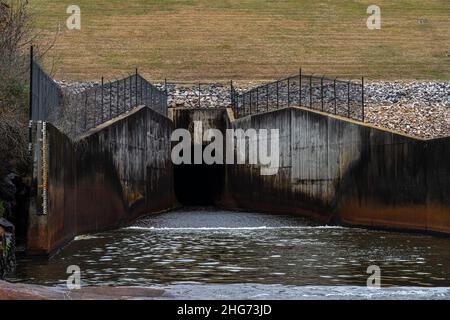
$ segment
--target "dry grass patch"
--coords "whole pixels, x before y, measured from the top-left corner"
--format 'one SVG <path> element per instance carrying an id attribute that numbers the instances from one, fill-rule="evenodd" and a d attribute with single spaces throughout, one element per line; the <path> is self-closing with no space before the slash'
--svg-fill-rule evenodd
<path id="1" fill-rule="evenodd" d="M 287 0 L 283 1 L 239 0 L 158 1 L 154 0 L 106 1 L 77 0 L 82 10 L 82 31 L 67 31 L 64 27 L 66 17 L 65 8 L 72 2 L 66 1 L 35 0 L 34 6 L 39 15 L 39 26 L 49 34 L 60 20 L 64 30 L 58 41 L 56 52 L 61 59 L 58 77 L 76 80 L 87 79 L 98 79 L 101 74 L 110 77 L 132 71 L 137 65 L 149 79 L 161 80 L 165 77 L 178 80 L 271 79 L 297 72 L 300 65 L 308 72 L 355 78 L 364 75 L 372 79 L 450 79 L 450 59 L 446 56 L 450 51 L 450 21 L 448 17 L 450 2 L 442 0 L 430 0 L 376 1 L 382 10 L 382 30 L 371 31 L 366 28 L 366 8 L 374 1 L 325 1 Z"/>

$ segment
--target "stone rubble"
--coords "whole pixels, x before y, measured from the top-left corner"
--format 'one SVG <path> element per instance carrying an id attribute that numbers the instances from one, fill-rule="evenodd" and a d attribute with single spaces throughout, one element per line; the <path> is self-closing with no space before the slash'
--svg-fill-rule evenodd
<path id="1" fill-rule="evenodd" d="M 181 85 L 169 84 L 167 85 L 168 99 L 168 106 L 174 108 L 178 107 L 189 108 L 225 108 L 231 105 L 230 94 L 230 84 L 225 84 L 213 83 L 211 84 L 203 84 Z M 156 87 L 164 90 L 164 84 L 156 84 Z"/>
<path id="2" fill-rule="evenodd" d="M 369 105 L 383 105 L 399 103 L 420 103 L 424 105 L 434 105 L 439 104 L 450 108 L 450 81 L 445 82 L 374 82 L 365 84 L 366 104 Z"/>
<path id="3" fill-rule="evenodd" d="M 384 127 L 392 130 L 427 139 L 450 136 L 450 81 L 445 82 L 374 82 L 370 83 L 365 86 L 366 102 L 366 116 L 365 121 L 380 127 Z"/>
<path id="4" fill-rule="evenodd" d="M 366 107 L 366 113 L 365 122 L 373 124 L 379 127 L 383 127 L 410 135 L 427 139 L 450 136 L 450 108 L 442 104 L 431 105 L 427 105 L 420 102 L 415 102 L 411 103 L 400 103 L 389 105 L 372 106 Z"/>
<path id="5" fill-rule="evenodd" d="M 365 122 L 381 127 L 426 139 L 439 137 L 450 136 L 450 81 L 415 82 L 396 82 L 380 81 L 365 83 Z M 209 84 L 201 84 L 199 89 L 198 84 L 168 84 L 167 90 L 169 96 L 168 101 L 169 107 L 199 108 L 222 108 L 230 106 L 230 83 L 211 83 Z M 85 83 L 60 81 L 61 87 L 72 92 L 79 92 L 100 85 L 95 82 Z M 242 92 L 261 84 L 253 82 L 235 84 L 235 91 Z M 323 93 L 328 105 L 332 106 L 333 95 L 329 83 Z M 321 90 L 314 90 L 314 102 L 316 99 Z M 164 84 L 154 84 L 159 89 L 164 90 Z M 284 106 L 286 101 L 282 100 L 280 105 Z M 281 97 L 287 96 L 283 93 Z M 354 97 L 356 103 L 358 98 Z M 305 91 L 304 96 L 308 96 Z"/>

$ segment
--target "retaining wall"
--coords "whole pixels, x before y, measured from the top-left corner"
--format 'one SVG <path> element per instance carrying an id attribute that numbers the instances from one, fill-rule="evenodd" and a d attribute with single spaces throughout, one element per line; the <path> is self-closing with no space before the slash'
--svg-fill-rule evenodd
<path id="1" fill-rule="evenodd" d="M 261 176 L 258 165 L 243 165 L 227 166 L 227 183 L 223 206 L 275 212 L 294 213 L 310 216 L 326 223 L 335 222 L 353 225 L 450 233 L 450 138 L 423 140 L 380 129 L 355 121 L 301 108 L 287 108 L 251 116 L 228 122 L 231 128 L 280 129 L 280 168 L 278 174 L 271 176 Z"/>
<path id="2" fill-rule="evenodd" d="M 44 188 L 32 199 L 28 232 L 27 253 L 49 255 L 79 234 L 119 227 L 124 225 L 143 214 L 160 211 L 171 207 L 175 202 L 173 188 L 173 172 L 170 154 L 170 136 L 173 129 L 172 122 L 166 117 L 146 107 L 139 107 L 133 111 L 93 129 L 76 141 L 72 141 L 52 125 L 46 124 L 41 165 L 35 166 L 35 177 L 39 175 L 36 169 L 42 167 L 44 171 Z"/>

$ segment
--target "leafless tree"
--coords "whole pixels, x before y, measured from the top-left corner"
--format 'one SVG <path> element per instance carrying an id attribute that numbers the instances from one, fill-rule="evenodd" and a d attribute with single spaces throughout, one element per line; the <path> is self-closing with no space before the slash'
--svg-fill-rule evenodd
<path id="1" fill-rule="evenodd" d="M 0 177 L 4 174 L 3 170 L 7 170 L 10 167 L 18 167 L 26 161 L 26 137 L 28 98 L 28 79 L 27 75 L 29 71 L 27 50 L 34 38 L 32 18 L 28 11 L 28 1 L 24 0 L 0 0 Z"/>

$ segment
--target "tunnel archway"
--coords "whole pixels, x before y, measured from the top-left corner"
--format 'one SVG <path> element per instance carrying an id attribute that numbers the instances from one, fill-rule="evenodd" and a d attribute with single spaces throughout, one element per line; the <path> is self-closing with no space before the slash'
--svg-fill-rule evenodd
<path id="1" fill-rule="evenodd" d="M 216 205 L 221 198 L 225 182 L 225 165 L 219 164 L 208 165 L 204 163 L 200 164 L 194 164 L 194 146 L 192 143 L 191 148 L 191 164 L 174 165 L 174 187 L 175 195 L 179 203 L 187 206 Z M 219 129 L 223 134 L 226 129 L 226 125 L 224 120 L 226 109 L 221 108 L 213 109 L 195 109 L 177 108 L 172 110 L 172 118 L 174 125 L 174 129 L 184 129 L 189 131 L 192 137 L 194 137 L 194 122 L 201 122 L 203 133 L 210 129 Z M 208 143 L 203 141 L 203 151 Z M 173 141 L 172 147 L 178 143 Z"/>
<path id="2" fill-rule="evenodd" d="M 180 204 L 188 206 L 210 206 L 214 205 L 219 201 L 223 191 L 225 176 L 225 165 L 217 164 L 208 165 L 204 163 L 200 164 L 188 164 L 174 165 L 174 189 L 176 198 Z"/>

